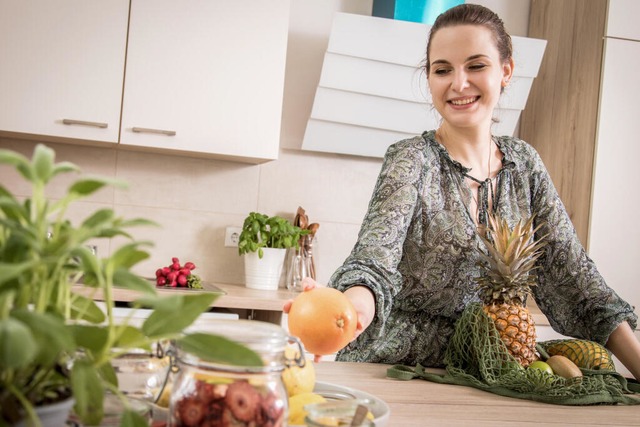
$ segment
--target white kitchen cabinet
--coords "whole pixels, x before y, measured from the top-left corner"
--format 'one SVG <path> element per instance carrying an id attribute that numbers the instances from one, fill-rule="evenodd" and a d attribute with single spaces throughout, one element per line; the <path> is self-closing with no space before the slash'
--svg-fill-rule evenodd
<path id="1" fill-rule="evenodd" d="M 290 0 L 193 0 L 187 4 L 177 0 L 62 0 L 54 2 L 42 0 L 0 0 L 0 130 L 36 139 L 41 135 L 65 142 L 95 141 L 117 143 L 122 148 L 164 150 L 173 153 L 207 155 L 248 162 L 261 162 L 278 158 Z"/>
<path id="2" fill-rule="evenodd" d="M 606 30 L 606 37 L 611 37 L 635 40 L 640 40 L 640 28 L 638 25 L 638 17 L 640 17 L 640 2 L 637 0 L 608 0 L 608 8 Z"/>
<path id="3" fill-rule="evenodd" d="M 637 101 L 640 97 L 640 86 L 637 79 L 637 71 L 640 66 L 640 33 L 637 40 L 622 39 L 610 37 L 605 38 L 602 81 L 599 111 L 591 215 L 589 252 L 609 285 L 636 308 L 640 307 L 640 294 L 638 287 L 637 263 L 640 258 L 640 229 L 637 225 L 637 215 L 640 208 L 640 203 L 635 195 L 640 183 L 637 164 L 640 157 L 640 147 L 638 140 L 637 122 L 640 112 Z M 619 10 L 623 16 L 609 16 L 609 27 L 613 32 L 611 21 L 620 22 L 626 17 L 627 21 L 633 21 L 631 11 Z M 613 11 L 610 4 L 609 14 Z"/>
<path id="4" fill-rule="evenodd" d="M 289 14 L 289 0 L 257 0 L 192 1 L 187 4 L 174 0 L 132 0 L 120 144 L 124 146 L 139 146 L 191 152 L 210 153 L 261 160 L 276 159 L 278 155 Z"/>
<path id="5" fill-rule="evenodd" d="M 0 131 L 118 143 L 125 56 L 129 0 L 100 1 L 96 0 L 28 0 L 0 0 Z"/>

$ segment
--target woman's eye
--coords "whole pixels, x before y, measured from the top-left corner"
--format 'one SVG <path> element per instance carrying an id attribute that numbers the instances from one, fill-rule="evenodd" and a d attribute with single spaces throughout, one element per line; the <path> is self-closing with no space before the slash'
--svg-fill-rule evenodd
<path id="1" fill-rule="evenodd" d="M 473 70 L 480 70 L 485 68 L 487 66 L 484 64 L 474 64 L 468 67 L 470 68 L 468 69 Z"/>
<path id="2" fill-rule="evenodd" d="M 440 68 L 442 69 L 438 69 L 434 70 L 434 74 L 439 75 L 444 75 L 450 71 L 448 69 Z"/>

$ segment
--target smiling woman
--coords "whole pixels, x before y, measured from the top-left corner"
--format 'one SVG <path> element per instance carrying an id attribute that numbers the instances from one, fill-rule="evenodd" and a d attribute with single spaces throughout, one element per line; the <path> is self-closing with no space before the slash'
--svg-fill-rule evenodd
<path id="1" fill-rule="evenodd" d="M 342 361 L 377 362 L 435 367 L 444 366 L 459 319 L 479 302 L 479 278 L 490 282 L 492 269 L 484 269 L 491 246 L 483 246 L 481 235 L 495 226 L 490 217 L 500 217 L 506 228 L 532 228 L 522 242 L 547 240 L 540 254 L 530 259 L 534 284 L 531 295 L 556 329 L 564 335 L 595 341 L 626 357 L 624 363 L 640 379 L 640 345 L 629 331 L 638 321 L 632 307 L 608 286 L 576 236 L 571 220 L 538 153 L 527 143 L 517 138 L 495 134 L 493 117 L 501 92 L 510 82 L 514 68 L 512 43 L 501 19 L 492 11 L 479 5 L 465 4 L 450 9 L 438 17 L 429 34 L 426 53 L 426 75 L 435 108 L 443 118 L 438 127 L 395 143 L 388 149 L 357 241 L 350 255 L 332 277 L 328 285 L 346 293 L 358 313 L 358 337 L 337 354 L 336 359 Z M 514 262 L 509 268 L 519 269 L 528 261 Z M 521 304 L 526 304 L 527 296 L 523 294 Z"/>

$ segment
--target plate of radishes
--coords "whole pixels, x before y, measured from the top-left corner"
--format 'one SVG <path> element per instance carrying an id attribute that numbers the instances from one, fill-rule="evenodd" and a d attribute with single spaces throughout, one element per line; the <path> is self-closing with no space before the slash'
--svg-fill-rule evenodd
<path id="1" fill-rule="evenodd" d="M 186 262 L 182 265 L 177 257 L 173 257 L 170 265 L 157 269 L 155 274 L 156 276 L 156 287 L 173 288 L 201 289 L 203 288 L 200 277 L 192 272 L 196 267 L 193 262 Z"/>

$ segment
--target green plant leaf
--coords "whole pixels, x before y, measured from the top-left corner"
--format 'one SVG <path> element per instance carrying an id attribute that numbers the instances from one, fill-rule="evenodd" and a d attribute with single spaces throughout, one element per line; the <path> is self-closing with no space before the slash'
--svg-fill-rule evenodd
<path id="1" fill-rule="evenodd" d="M 256 367 L 263 366 L 264 363 L 259 355 L 252 350 L 243 345 L 239 344 L 224 337 L 203 333 L 196 333 L 183 336 L 176 341 L 181 350 L 187 352 L 207 361 L 239 366 L 251 366 Z"/>
<path id="2" fill-rule="evenodd" d="M 52 176 L 54 160 L 55 160 L 55 153 L 52 149 L 41 144 L 38 144 L 34 150 L 32 161 L 33 166 L 33 170 L 39 182 L 48 183 Z"/>
<path id="3" fill-rule="evenodd" d="M 74 412 L 78 415 L 85 425 L 98 425 L 104 416 L 103 403 L 105 394 L 103 385 L 97 370 L 88 362 L 84 360 L 78 360 L 73 364 L 71 380 L 71 384 L 75 401 Z"/>
<path id="4" fill-rule="evenodd" d="M 115 347 L 125 349 L 141 349 L 141 343 L 146 341 L 146 338 L 142 332 L 136 327 L 129 325 L 122 325 L 118 330 L 119 337 L 114 344 Z M 148 346 L 144 349 L 148 350 L 150 348 Z"/>
<path id="5" fill-rule="evenodd" d="M 116 286 L 152 295 L 156 293 L 154 285 L 150 281 L 130 272 L 128 269 L 120 268 L 114 272 L 114 276 L 113 279 Z"/>
<path id="6" fill-rule="evenodd" d="M 102 352 L 107 344 L 108 332 L 107 326 L 76 324 L 69 326 L 73 334 L 76 343 L 81 347 L 96 353 Z"/>
<path id="7" fill-rule="evenodd" d="M 126 220 L 121 220 L 120 225 L 120 227 L 126 227 L 147 226 L 160 227 L 160 226 L 157 222 L 150 220 L 142 218 L 136 218 L 132 219 Z"/>
<path id="8" fill-rule="evenodd" d="M 21 263 L 10 263 L 0 262 L 0 290 L 2 289 L 2 285 L 14 279 L 20 275 L 25 271 L 33 267 L 34 263 L 28 261 Z"/>
<path id="9" fill-rule="evenodd" d="M 106 319 L 104 311 L 96 304 L 94 300 L 79 294 L 73 294 L 74 297 L 71 304 L 71 311 L 72 309 L 71 318 L 74 319 L 80 319 L 95 324 L 103 323 Z"/>
<path id="10" fill-rule="evenodd" d="M 102 177 L 91 177 L 77 180 L 69 187 L 68 194 L 74 197 L 84 197 L 92 194 L 108 185 L 122 187 L 126 187 L 125 183 L 121 181 Z"/>
<path id="11" fill-rule="evenodd" d="M 126 409 L 122 415 L 120 427 L 148 427 L 148 423 L 143 416 L 129 409 Z"/>
<path id="12" fill-rule="evenodd" d="M 172 334 L 177 334 L 181 332 L 195 321 L 200 314 L 207 310 L 218 295 L 213 293 L 199 293 L 188 295 L 173 295 L 167 298 L 173 299 L 173 304 L 169 307 L 164 304 L 156 306 L 154 311 L 145 321 L 142 327 L 143 332 L 150 338 L 161 337 L 165 337 Z"/>
<path id="13" fill-rule="evenodd" d="M 69 255 L 79 261 L 81 270 L 86 274 L 93 276 L 96 276 L 100 271 L 100 267 L 99 262 L 97 258 L 87 246 L 83 245 L 72 249 Z"/>
<path id="14" fill-rule="evenodd" d="M 29 159 L 22 155 L 16 152 L 10 150 L 6 150 L 2 149 L 4 150 L 0 150 L 0 163 L 8 164 L 9 165 L 13 165 L 16 169 L 24 178 L 30 182 L 34 182 L 34 174 Z"/>
<path id="15" fill-rule="evenodd" d="M 12 314 L 15 318 L 26 324 L 33 335 L 36 342 L 40 344 L 37 348 L 37 353 L 35 356 L 34 361 L 45 366 L 53 366 L 62 352 L 71 352 L 76 348 L 71 329 L 67 326 L 62 318 L 49 313 L 39 313 L 31 311 L 27 309 L 14 310 Z"/>
<path id="16" fill-rule="evenodd" d="M 112 266 L 114 271 L 121 268 L 129 268 L 143 260 L 149 258 L 149 253 L 145 251 L 138 249 L 140 242 L 136 242 L 132 243 L 126 244 L 116 250 L 107 261 Z"/>
<path id="17" fill-rule="evenodd" d="M 81 226 L 88 229 L 93 229 L 98 228 L 106 224 L 110 224 L 115 217 L 114 210 L 107 208 L 97 210 L 93 213 L 82 222 Z"/>
<path id="18" fill-rule="evenodd" d="M 118 378 L 116 373 L 111 363 L 105 363 L 97 368 L 97 370 L 101 378 L 106 382 L 116 387 L 118 386 Z"/>
<path id="19" fill-rule="evenodd" d="M 51 178 L 52 178 L 59 174 L 73 172 L 80 172 L 80 170 L 78 166 L 70 162 L 62 162 L 54 164 L 53 169 L 51 174 Z"/>
<path id="20" fill-rule="evenodd" d="M 12 220 L 18 220 L 28 218 L 28 212 L 24 209 L 23 205 L 19 203 L 17 199 L 7 192 L 7 191 L 4 187 L 0 186 L 0 209 L 5 215 L 7 219 Z M 14 228 L 10 224 L 8 228 Z M 4 220 L 3 223 L 8 224 Z"/>
<path id="21" fill-rule="evenodd" d="M 11 317 L 0 320 L 0 366 L 2 370 L 7 369 L 14 369 L 26 366 L 34 360 L 38 352 L 38 346 L 36 341 L 27 325 L 20 321 Z"/>

